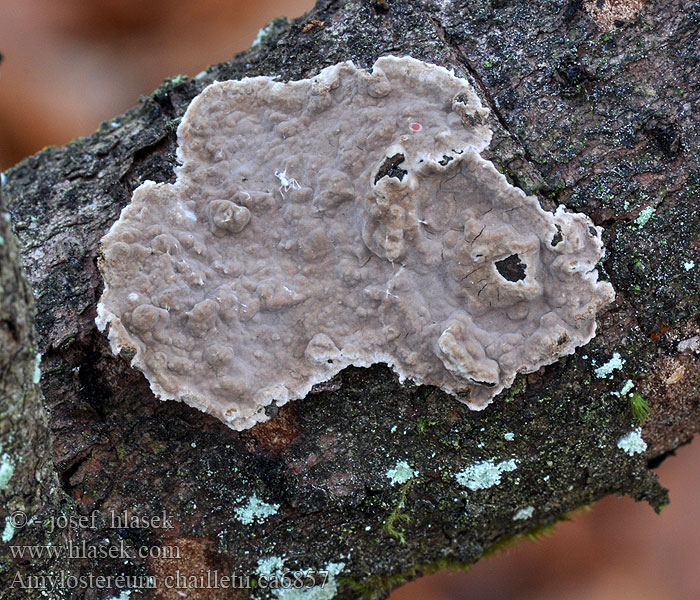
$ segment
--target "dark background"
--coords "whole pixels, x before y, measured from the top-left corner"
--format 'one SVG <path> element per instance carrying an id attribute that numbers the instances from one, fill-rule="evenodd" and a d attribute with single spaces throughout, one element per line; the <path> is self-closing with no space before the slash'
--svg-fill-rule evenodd
<path id="1" fill-rule="evenodd" d="M 294 18 L 312 7 L 313 0 L 257 0 L 253 2 L 230 0 L 59 0 L 0 0 L 0 51 L 5 57 L 0 67 L 0 171 L 47 145 L 60 145 L 96 129 L 99 123 L 127 110 L 141 94 L 149 94 L 166 77 L 182 74 L 193 76 L 210 64 L 222 61 L 247 48 L 268 20 L 281 14 Z M 440 573 L 404 586 L 392 595 L 392 600 L 614 600 L 693 600 L 700 597 L 700 444 L 695 442 L 664 462 L 658 471 L 662 484 L 671 489 L 671 503 L 659 517 L 645 504 L 636 504 L 628 498 L 608 498 L 560 525 L 552 536 L 535 542 L 525 542 L 478 564 L 468 573 Z"/>

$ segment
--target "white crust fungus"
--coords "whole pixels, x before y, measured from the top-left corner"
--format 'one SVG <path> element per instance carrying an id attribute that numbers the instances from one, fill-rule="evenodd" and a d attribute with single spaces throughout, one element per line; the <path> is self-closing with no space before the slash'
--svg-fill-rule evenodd
<path id="1" fill-rule="evenodd" d="M 180 167 L 174 184 L 143 183 L 102 242 L 100 268 L 106 283 L 96 321 L 102 331 L 108 326 L 112 351 L 128 348 L 135 352 L 132 363 L 143 371 L 157 397 L 186 401 L 241 431 L 267 419 L 263 407 L 304 397 L 311 389 L 349 365 L 389 364 L 401 378 L 441 387 L 475 409 L 482 409 L 521 372 L 532 372 L 583 345 L 595 335 L 595 313 L 615 296 L 611 284 L 599 281 L 595 266 L 603 254 L 601 232 L 586 216 L 565 211 L 546 212 L 478 154 L 490 143 L 487 115 L 470 84 L 444 68 L 409 58 L 380 57 L 370 73 L 346 62 L 326 68 L 315 78 L 283 83 L 264 76 L 211 84 L 192 101 L 178 129 Z"/>

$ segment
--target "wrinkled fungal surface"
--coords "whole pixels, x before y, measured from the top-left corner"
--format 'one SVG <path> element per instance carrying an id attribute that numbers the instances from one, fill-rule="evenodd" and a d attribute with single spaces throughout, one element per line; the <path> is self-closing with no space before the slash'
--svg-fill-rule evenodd
<path id="1" fill-rule="evenodd" d="M 125 347 L 135 352 L 132 363 L 143 371 L 159 398 L 182 400 L 218 417 L 234 429 L 244 429 L 266 419 L 264 406 L 300 398 L 348 365 L 389 364 L 401 378 L 438 386 L 476 409 L 482 408 L 520 372 L 531 372 L 588 342 L 595 333 L 595 312 L 614 297 L 611 284 L 597 281 L 596 263 L 602 256 L 601 232 L 582 214 L 544 212 L 536 199 L 511 186 L 492 164 L 478 155 L 490 142 L 487 115 L 469 83 L 443 68 L 409 58 L 382 57 L 368 73 L 347 61 L 325 69 L 315 78 L 285 83 L 264 77 L 214 83 L 193 100 L 178 129 L 180 165 L 175 184 L 143 183 L 103 240 L 101 265 L 106 287 L 98 307 L 97 325 L 108 330 L 113 352 Z"/>

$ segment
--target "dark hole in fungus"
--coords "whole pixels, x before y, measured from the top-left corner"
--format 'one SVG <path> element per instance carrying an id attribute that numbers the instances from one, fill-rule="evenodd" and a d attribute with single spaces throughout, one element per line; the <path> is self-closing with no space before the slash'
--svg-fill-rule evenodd
<path id="1" fill-rule="evenodd" d="M 119 357 L 120 356 L 129 361 L 133 359 L 136 354 L 136 350 L 128 348 L 121 348 L 119 353 Z"/>
<path id="2" fill-rule="evenodd" d="M 469 400 L 472 394 L 470 389 L 466 389 L 464 390 L 457 390 L 454 395 L 460 400 L 460 401 L 465 402 Z"/>
<path id="3" fill-rule="evenodd" d="M 550 243 L 552 247 L 556 246 L 557 245 L 563 240 L 563 236 L 561 232 L 561 227 L 557 224 L 555 226 L 557 230 L 552 239 Z"/>
<path id="4" fill-rule="evenodd" d="M 478 112 L 465 112 L 462 116 L 462 122 L 466 125 L 473 126 L 477 126 L 482 124 L 481 114 Z M 461 104 L 468 108 L 470 101 L 468 94 L 464 93 L 459 93 L 454 98 L 454 102 Z"/>
<path id="5" fill-rule="evenodd" d="M 494 263 L 498 272 L 503 278 L 511 282 L 516 282 L 525 279 L 526 275 L 526 266 L 520 259 L 519 254 L 514 254 L 504 259 Z"/>
<path id="6" fill-rule="evenodd" d="M 597 231 L 593 226 L 589 226 L 588 229 L 589 232 L 592 237 L 597 237 Z"/>
<path id="7" fill-rule="evenodd" d="M 441 166 L 446 166 L 452 159 L 453 161 L 453 157 L 448 155 L 443 155 L 442 159 L 439 161 L 438 161 Z"/>
<path id="8" fill-rule="evenodd" d="M 374 181 L 375 185 L 382 177 L 396 177 L 400 182 L 408 172 L 405 170 L 398 167 L 403 162 L 405 158 L 403 154 L 399 153 L 387 158 L 381 166 L 378 171 Z"/>
<path id="9" fill-rule="evenodd" d="M 496 385 L 494 382 L 480 381 L 475 379 L 471 379 L 472 382 L 477 385 L 490 388 L 495 386 Z"/>

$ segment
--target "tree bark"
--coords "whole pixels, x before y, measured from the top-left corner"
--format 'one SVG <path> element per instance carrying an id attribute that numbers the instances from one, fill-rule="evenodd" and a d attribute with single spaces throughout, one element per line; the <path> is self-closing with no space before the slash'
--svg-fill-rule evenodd
<path id="1" fill-rule="evenodd" d="M 6 209 L 0 188 L 0 504 L 2 512 L 0 523 L 1 564 L 2 590 L 10 586 L 16 577 L 24 578 L 38 571 L 48 572 L 62 567 L 62 562 L 49 554 L 30 561 L 28 557 L 13 556 L 11 550 L 12 545 L 42 545 L 62 543 L 64 536 L 53 528 L 40 525 L 64 514 L 71 504 L 69 497 L 61 489 L 53 462 L 52 438 L 39 384 L 41 364 L 41 355 L 38 350 L 34 322 L 34 303 L 31 291 L 22 268 L 18 245 L 10 226 L 11 217 Z"/>
<path id="2" fill-rule="evenodd" d="M 7 171 L 3 191 L 37 303 L 38 352 L 43 355 L 41 386 L 49 415 L 47 431 L 38 391 L 32 382 L 34 364 L 29 295 L 19 273 L 12 238 L 3 220 L 0 270 L 2 293 L 1 442 L 14 471 L 3 494 L 3 517 L 21 508 L 35 521 L 2 544 L 2 586 L 7 598 L 35 598 L 37 592 L 13 585 L 16 573 L 156 577 L 160 588 L 143 591 L 143 598 L 179 598 L 175 576 L 248 575 L 259 587 L 195 589 L 192 579 L 184 587 L 199 598 L 290 597 L 261 587 L 261 576 L 277 567 L 331 571 L 322 598 L 382 597 L 402 582 L 446 566 L 467 566 L 504 542 L 555 523 L 562 515 L 611 493 L 628 494 L 661 509 L 667 497 L 650 468 L 700 430 L 700 379 L 695 336 L 700 335 L 698 167 L 700 4 L 689 0 L 668 3 L 551 1 L 544 4 L 514 1 L 320 1 L 312 12 L 294 22 L 275 20 L 258 45 L 196 78 L 172 78 L 132 110 L 62 148 L 48 148 Z M 122 357 L 114 357 L 93 322 L 102 284 L 96 265 L 98 242 L 142 181 L 173 182 L 177 124 L 192 98 L 212 81 L 264 74 L 290 80 L 311 76 L 327 65 L 350 59 L 367 68 L 383 54 L 407 55 L 449 67 L 472 81 L 490 113 L 494 139 L 486 154 L 509 179 L 550 209 L 561 203 L 604 226 L 607 255 L 599 268 L 617 290 L 617 303 L 598 316 L 598 336 L 587 346 L 536 373 L 520 377 L 483 412 L 473 412 L 433 387 L 400 385 L 387 366 L 346 369 L 323 389 L 281 408 L 271 421 L 239 433 L 183 404 L 156 400 L 143 376 Z M 61 557 L 51 564 L 13 559 L 11 545 L 49 543 L 66 544 L 69 538 L 90 548 L 118 548 L 115 556 Z M 112 581 L 106 586 L 65 576 L 56 587 L 63 598 L 99 599 L 142 588 L 148 579 Z M 638 426 L 622 389 L 629 380 L 651 409 L 641 431 L 647 450 L 630 456 L 617 443 Z M 454 476 L 468 466 L 485 461 L 496 465 L 512 459 L 517 466 L 490 487 L 471 491 Z M 404 483 L 393 483 L 386 473 L 403 460 L 418 474 Z M 46 516 L 74 516 L 73 523 L 50 534 Z M 623 363 L 604 378 L 594 372 L 617 353 Z M 138 525 L 121 521 L 124 512 L 146 518 Z M 154 555 L 179 552 L 179 561 Z"/>

